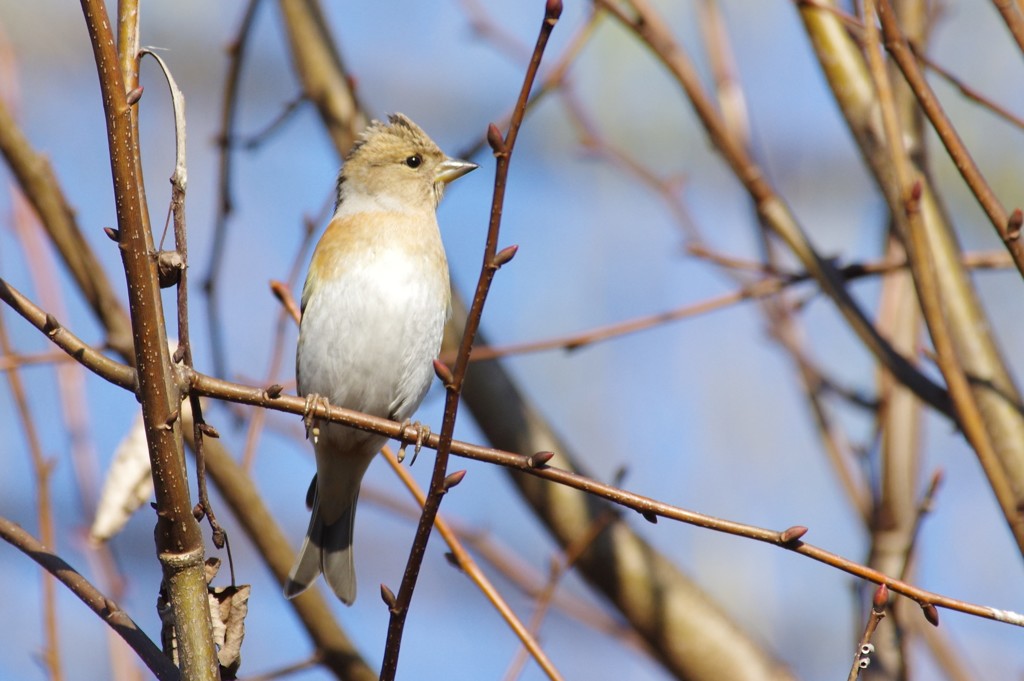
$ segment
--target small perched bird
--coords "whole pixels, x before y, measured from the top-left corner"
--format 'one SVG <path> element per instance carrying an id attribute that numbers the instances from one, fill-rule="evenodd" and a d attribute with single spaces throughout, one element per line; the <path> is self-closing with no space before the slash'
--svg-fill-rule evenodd
<path id="1" fill-rule="evenodd" d="M 386 122 L 375 121 L 367 127 L 346 158 L 338 178 L 335 212 L 312 256 L 302 294 L 296 370 L 299 394 L 307 396 L 307 403 L 323 398 L 335 405 L 406 423 L 426 394 L 434 374 L 432 363 L 439 353 L 444 325 L 450 313 L 450 287 L 447 263 L 435 214 L 446 184 L 477 168 L 476 164 L 450 158 L 410 119 L 397 113 Z M 356 586 L 352 548 L 355 512 L 361 480 L 368 466 L 388 438 L 333 423 L 314 423 L 312 428 L 317 469 L 306 498 L 312 514 L 307 533 L 284 590 L 289 599 L 307 589 L 321 572 L 339 599 L 349 605 L 355 600 Z"/>

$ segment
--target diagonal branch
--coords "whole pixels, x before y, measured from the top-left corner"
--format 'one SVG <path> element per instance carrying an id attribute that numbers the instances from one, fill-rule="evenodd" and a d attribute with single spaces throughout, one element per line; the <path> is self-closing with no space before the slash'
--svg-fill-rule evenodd
<path id="1" fill-rule="evenodd" d="M 140 658 L 160 681 L 177 681 L 180 677 L 179 671 L 155 644 L 117 604 L 102 593 L 66 562 L 48 549 L 16 524 L 0 516 L 0 538 L 19 549 L 62 582 L 84 603 L 113 629 L 138 654 Z"/>
<path id="2" fill-rule="evenodd" d="M 403 630 L 411 601 L 433 525 L 442 499 L 447 490 L 461 479 L 448 477 L 447 466 L 460 399 L 473 345 L 493 278 L 498 269 L 515 255 L 516 246 L 508 247 L 498 253 L 497 249 L 509 164 L 528 101 L 548 39 L 562 12 L 561 0 L 547 0 L 544 18 L 505 138 L 493 123 L 488 130 L 488 140 L 497 160 L 490 218 L 481 271 L 465 326 L 453 372 L 437 360 L 434 368 L 446 387 L 446 400 L 442 425 L 430 486 L 397 598 L 392 606 L 381 676 L 382 681 L 392 681 L 396 675 Z"/>

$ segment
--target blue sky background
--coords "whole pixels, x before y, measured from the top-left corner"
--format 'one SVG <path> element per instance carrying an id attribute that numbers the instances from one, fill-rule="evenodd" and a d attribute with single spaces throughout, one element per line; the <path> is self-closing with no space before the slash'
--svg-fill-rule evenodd
<path id="1" fill-rule="evenodd" d="M 506 360 L 509 369 L 599 480 L 628 465 L 627 488 L 689 509 L 774 529 L 807 524 L 809 542 L 863 561 L 868 540 L 828 466 L 787 358 L 771 343 L 756 308 L 746 305 L 570 353 L 552 352 Z M 498 274 L 482 323 L 492 341 L 504 343 L 546 338 L 700 300 L 732 289 L 711 267 L 685 256 L 681 229 L 655 193 L 582 149 L 558 99 L 552 97 L 527 118 L 513 159 L 501 243 L 521 245 L 515 261 Z M 757 155 L 822 252 L 849 260 L 876 255 L 885 214 L 815 66 L 792 3 L 734 0 L 723 4 L 749 106 Z M 460 3 L 326 3 L 331 27 L 371 112 L 406 112 L 452 155 L 472 143 L 512 105 L 524 66 L 473 33 Z M 120 292 L 124 285 L 116 249 L 100 231 L 115 221 L 101 107 L 92 56 L 77 5 L 50 0 L 24 3 L 0 1 L 0 86 L 34 145 L 48 155 L 82 225 Z M 266 282 L 285 278 L 301 242 L 302 216 L 318 214 L 330 194 L 339 163 L 311 108 L 306 107 L 257 151 L 237 153 L 234 214 L 220 281 L 231 378 L 262 382 L 278 309 Z M 847 575 L 774 548 L 673 523 L 647 524 L 638 518 L 632 523 L 804 679 L 839 678 L 849 666 L 857 618 Z M 750 204 L 710 148 L 682 95 L 651 57 L 618 27 L 606 21 L 571 73 L 578 93 L 609 142 L 629 150 L 661 174 L 685 177 L 681 195 L 711 246 L 733 255 L 757 256 Z M 241 17 L 241 2 L 143 2 L 143 44 L 160 47 L 187 98 L 193 342 L 197 368 L 212 371 L 200 283 L 206 274 L 216 201 L 215 147 L 227 47 Z M 944 421 L 928 418 L 924 471 L 944 467 L 948 479 L 921 536 L 916 584 L 945 594 L 1014 611 L 1024 610 L 1021 561 L 972 453 Z M 500 678 L 516 650 L 516 640 L 479 594 L 444 559 L 440 540 L 432 544 L 409 619 L 400 672 L 402 678 Z M 932 56 L 1003 105 L 1024 112 L 1022 59 L 989 2 L 950 1 L 935 34 Z M 337 605 L 338 617 L 372 665 L 380 663 L 387 621 L 375 585 L 398 585 L 413 525 L 364 500 L 355 537 L 360 596 L 352 609 Z M 498 471 L 481 463 L 454 461 L 470 474 L 444 502 L 444 513 L 512 548 L 543 573 L 556 548 Z M 303 659 L 310 645 L 239 531 L 232 532 L 239 581 L 253 584 L 242 671 L 250 675 Z M 0 547 L 0 679 L 41 679 L 40 575 L 35 566 L 12 548 Z M 52 459 L 59 552 L 88 575 L 93 575 L 84 538 L 89 523 L 75 487 L 52 368 L 24 370 L 45 451 Z M 314 465 L 296 418 L 270 414 L 253 472 L 268 504 L 297 546 L 308 520 L 302 501 Z M 555 611 L 542 629 L 543 643 L 567 678 L 662 679 L 666 674 L 645 657 Z M 297 92 L 275 4 L 263 3 L 245 67 L 239 131 L 261 130 Z M 493 179 L 493 158 L 480 156 L 481 169 L 451 186 L 439 214 L 456 289 L 470 291 L 478 272 Z M 1024 135 L 937 84 L 940 96 L 995 189 L 1008 207 L 1024 204 L 1019 177 Z M 142 122 L 145 172 L 153 223 L 162 224 L 174 162 L 167 91 L 152 60 L 143 66 Z M 1022 631 L 943 610 L 941 628 L 955 640 L 979 679 L 1007 679 L 1024 673 Z M 112 545 L 130 581 L 122 605 L 155 638 L 159 569 L 153 554 L 151 514 L 141 513 Z M 819 360 L 848 384 L 870 391 L 874 365 L 826 301 L 814 298 L 804 314 L 806 336 Z M 29 458 L 8 390 L 0 390 L 0 513 L 37 532 Z M 104 627 L 76 599 L 61 591 L 62 651 L 72 679 L 109 678 Z M 994 327 L 1018 376 L 1023 335 L 1019 275 L 1004 271 L 975 277 Z M 103 469 L 137 410 L 133 397 L 88 377 L 89 438 Z M 996 248 L 994 233 L 938 150 L 934 168 L 967 249 Z M 0 274 L 38 300 L 12 225 L 11 177 L 0 167 Z M 543 3 L 486 3 L 493 20 L 527 47 L 534 41 Z M 58 268 L 46 274 L 63 286 L 66 325 L 88 340 L 99 340 L 97 326 Z M 659 3 L 691 54 L 699 55 L 692 3 Z M 556 58 L 587 14 L 588 3 L 568 2 L 547 54 Z M 15 346 L 24 353 L 48 350 L 47 340 L 8 311 L 1 312 Z M 230 449 L 240 453 L 246 436 L 226 409 L 207 413 Z M 384 464 L 372 465 L 366 485 L 404 501 L 406 494 Z M 423 422 L 439 425 L 443 395 L 436 389 L 418 413 Z M 496 576 L 520 616 L 529 617 L 531 603 Z M 853 290 L 869 308 L 877 297 L 877 284 L 864 281 Z M 289 332 L 280 380 L 291 381 L 294 333 Z M 843 421 L 856 438 L 868 433 L 869 420 L 853 414 Z M 481 441 L 465 409 L 456 437 Z M 595 599 L 571 576 L 562 588 L 581 600 Z M 425 485 L 431 469 L 427 452 L 412 472 Z M 543 678 L 530 664 L 522 679 Z M 327 678 L 315 669 L 295 678 Z M 466 674 L 450 675 L 452 659 Z M 234 520 L 220 511 L 229 533 Z"/>

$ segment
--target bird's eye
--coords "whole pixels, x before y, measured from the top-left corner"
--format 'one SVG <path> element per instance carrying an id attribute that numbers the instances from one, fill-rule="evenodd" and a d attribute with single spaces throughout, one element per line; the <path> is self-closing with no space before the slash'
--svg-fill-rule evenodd
<path id="1" fill-rule="evenodd" d="M 422 163 L 422 158 L 419 154 L 415 154 L 410 156 L 405 159 L 405 163 L 409 168 L 415 169 L 419 167 Z"/>

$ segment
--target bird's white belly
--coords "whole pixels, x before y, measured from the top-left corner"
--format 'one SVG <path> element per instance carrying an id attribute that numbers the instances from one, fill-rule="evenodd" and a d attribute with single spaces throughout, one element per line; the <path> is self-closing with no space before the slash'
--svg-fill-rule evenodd
<path id="1" fill-rule="evenodd" d="M 300 394 L 319 394 L 328 398 L 331 404 L 399 420 L 409 418 L 426 393 L 433 375 L 432 360 L 438 355 L 448 303 L 447 274 L 428 269 L 429 261 L 417 255 L 399 251 L 386 251 L 346 269 L 341 276 L 322 281 L 307 302 L 302 318 L 297 361 Z"/>

